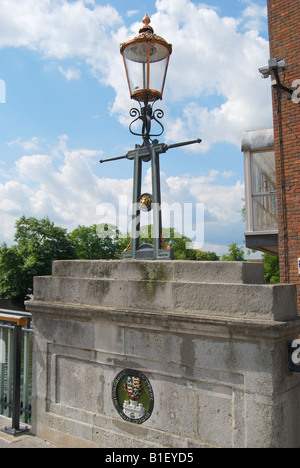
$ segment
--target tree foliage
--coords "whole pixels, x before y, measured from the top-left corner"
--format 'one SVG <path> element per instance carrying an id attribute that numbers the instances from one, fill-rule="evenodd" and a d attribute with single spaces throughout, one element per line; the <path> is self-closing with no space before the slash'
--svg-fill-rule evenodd
<path id="1" fill-rule="evenodd" d="M 279 259 L 278 257 L 267 254 L 263 254 L 262 260 L 263 262 L 265 273 L 265 279 L 266 283 L 272 283 L 270 284 L 280 283 L 280 274 Z"/>
<path id="2" fill-rule="evenodd" d="M 26 266 L 22 257 L 18 251 L 17 247 L 8 248 L 6 244 L 3 244 L 0 251 L 0 287 L 1 297 L 5 299 L 16 299 L 20 297 L 25 297 L 30 283 L 28 271 L 28 265 Z"/>
<path id="3" fill-rule="evenodd" d="M 0 294 L 2 298 L 22 301 L 33 288 L 33 276 L 51 275 L 52 263 L 55 260 L 74 258 L 74 252 L 68 239 L 66 230 L 56 226 L 47 218 L 40 220 L 23 216 L 17 221 L 16 226 L 15 240 L 16 244 L 12 247 L 3 244 L 0 250 Z"/>
<path id="4" fill-rule="evenodd" d="M 33 291 L 33 277 L 51 275 L 53 261 L 57 260 L 92 259 L 117 259 L 128 244 L 130 240 L 120 238 L 117 228 L 110 225 L 94 225 L 89 227 L 79 226 L 69 234 L 66 229 L 56 226 L 47 217 L 40 220 L 33 217 L 27 218 L 23 216 L 16 222 L 15 245 L 9 248 L 5 243 L 0 247 L 0 297 L 22 304 L 27 295 Z"/>
<path id="5" fill-rule="evenodd" d="M 125 249 L 130 240 L 121 238 L 118 229 L 114 226 L 106 224 L 102 224 L 100 225 L 94 225 L 89 227 L 79 226 L 68 236 L 75 254 L 75 258 L 85 260 L 110 259 L 118 259 L 121 253 Z"/>
<path id="6" fill-rule="evenodd" d="M 232 244 L 228 246 L 228 253 L 223 255 L 222 254 L 221 260 L 224 261 L 245 261 L 245 255 L 243 247 L 237 247 L 239 246 L 235 243 L 232 243 Z"/>
<path id="7" fill-rule="evenodd" d="M 207 251 L 193 250 L 190 255 L 190 260 L 203 261 L 219 261 L 220 259 L 220 258 L 215 252 Z"/>

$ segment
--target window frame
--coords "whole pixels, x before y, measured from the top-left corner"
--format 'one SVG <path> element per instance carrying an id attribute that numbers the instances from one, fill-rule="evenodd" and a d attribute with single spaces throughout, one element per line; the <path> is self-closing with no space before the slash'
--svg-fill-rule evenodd
<path id="1" fill-rule="evenodd" d="M 246 228 L 247 234 L 253 234 L 257 235 L 264 234 L 278 234 L 278 227 L 273 229 L 254 229 L 255 224 L 254 221 L 254 199 L 260 197 L 270 197 L 276 195 L 277 197 L 277 190 L 273 190 L 265 192 L 253 192 L 253 155 L 261 153 L 273 153 L 275 156 L 275 152 L 273 148 L 267 147 L 269 148 L 263 148 L 244 151 L 244 159 L 245 181 L 245 193 L 246 215 Z M 274 164 L 275 162 L 275 157 L 274 158 Z"/>

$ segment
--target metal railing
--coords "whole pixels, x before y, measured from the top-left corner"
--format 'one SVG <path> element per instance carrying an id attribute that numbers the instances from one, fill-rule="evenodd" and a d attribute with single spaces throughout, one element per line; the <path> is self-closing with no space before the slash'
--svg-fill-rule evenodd
<path id="1" fill-rule="evenodd" d="M 20 423 L 30 423 L 31 419 L 31 392 L 32 380 L 31 376 L 32 364 L 32 343 L 33 331 L 31 327 L 31 314 L 4 310 L 0 309 L 0 414 L 12 419 L 12 425 L 11 429 L 6 427 L 5 431 L 9 432 L 16 435 L 29 428 L 21 428 Z"/>

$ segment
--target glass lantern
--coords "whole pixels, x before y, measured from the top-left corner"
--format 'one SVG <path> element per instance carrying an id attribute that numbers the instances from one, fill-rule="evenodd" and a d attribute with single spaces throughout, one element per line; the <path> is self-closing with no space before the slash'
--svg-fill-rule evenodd
<path id="1" fill-rule="evenodd" d="M 143 27 L 139 30 L 139 35 L 121 44 L 121 53 L 123 57 L 128 84 L 131 98 L 139 102 L 143 102 L 146 104 L 162 99 L 163 92 L 169 63 L 169 59 L 172 52 L 172 46 L 163 39 L 155 34 L 153 29 L 150 25 L 150 20 L 147 14 L 143 21 Z"/>

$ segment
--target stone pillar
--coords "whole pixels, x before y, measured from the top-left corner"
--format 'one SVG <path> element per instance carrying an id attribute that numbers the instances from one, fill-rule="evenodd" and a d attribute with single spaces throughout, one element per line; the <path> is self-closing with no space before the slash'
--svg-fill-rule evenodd
<path id="1" fill-rule="evenodd" d="M 34 416 L 33 429 L 37 435 L 64 447 L 147 448 L 248 447 L 299 447 L 300 376 L 288 371 L 288 344 L 300 335 L 300 319 L 297 314 L 296 287 L 289 285 L 264 285 L 262 265 L 251 263 L 152 261 L 64 261 L 54 263 L 52 277 L 35 278 L 34 300 L 27 303 L 27 308 L 33 315 L 35 337 L 34 350 Z"/>

